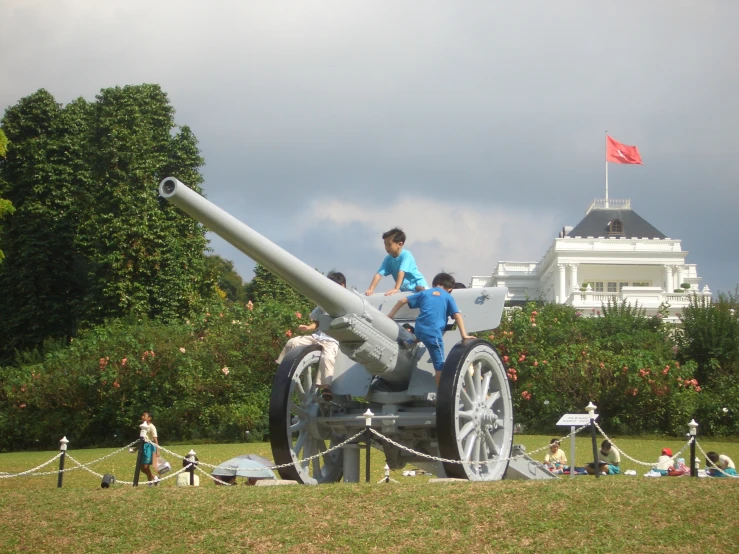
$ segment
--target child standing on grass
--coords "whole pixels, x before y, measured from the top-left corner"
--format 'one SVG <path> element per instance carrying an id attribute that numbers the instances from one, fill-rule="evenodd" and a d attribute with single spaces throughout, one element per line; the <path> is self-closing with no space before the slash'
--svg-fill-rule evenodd
<path id="1" fill-rule="evenodd" d="M 309 336 L 301 336 L 292 338 L 288 341 L 277 359 L 275 363 L 281 363 L 285 356 L 294 348 L 316 344 L 321 345 L 322 353 L 319 363 L 316 379 L 316 387 L 323 400 L 330 402 L 333 398 L 331 390 L 335 361 L 338 351 L 339 344 L 337 340 L 319 330 Z M 312 331 L 317 329 L 319 317 L 325 313 L 322 308 L 316 307 L 309 316 L 312 321 L 309 325 L 299 325 L 298 329 L 302 331 Z M 341 272 L 332 271 L 328 273 L 327 278 L 346 288 L 346 278 Z"/>
<path id="2" fill-rule="evenodd" d="M 149 481 L 154 481 L 155 486 L 159 480 L 159 475 L 154 476 L 150 467 L 153 463 L 155 470 L 157 470 L 159 458 L 158 453 L 158 437 L 156 428 L 152 421 L 152 417 L 151 412 L 145 411 L 142 415 L 142 420 L 148 424 L 147 435 L 148 441 L 143 444 L 143 456 L 141 469 L 147 477 Z"/>
<path id="3" fill-rule="evenodd" d="M 428 286 L 423 276 L 417 267 L 411 252 L 403 249 L 406 238 L 406 234 L 399 228 L 395 227 L 382 235 L 387 255 L 365 294 L 370 297 L 383 277 L 391 274 L 395 281 L 394 288 L 386 292 L 385 297 L 401 291 L 417 292 L 426 289 Z"/>
<path id="4" fill-rule="evenodd" d="M 457 325 L 462 339 L 470 339 L 474 337 L 467 334 L 464 325 L 464 320 L 450 292 L 454 289 L 455 279 L 447 273 L 440 273 L 434 277 L 431 288 L 411 295 L 399 300 L 389 313 L 388 317 L 393 318 L 400 308 L 406 304 L 411 308 L 418 308 L 420 312 L 415 322 L 415 335 L 426 347 L 431 358 L 435 373 L 436 384 L 438 389 L 444 362 L 444 347 L 442 338 L 447 326 L 448 318 L 453 318 Z"/>

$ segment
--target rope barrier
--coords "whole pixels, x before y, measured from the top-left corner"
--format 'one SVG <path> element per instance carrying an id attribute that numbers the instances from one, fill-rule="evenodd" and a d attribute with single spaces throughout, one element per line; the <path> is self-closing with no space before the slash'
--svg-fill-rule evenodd
<path id="1" fill-rule="evenodd" d="M 36 467 L 22 472 L 14 473 L 0 472 L 0 479 L 27 476 L 53 475 L 78 470 L 84 470 L 100 479 L 105 476 L 88 467 L 99 463 L 139 443 L 139 439 L 95 460 L 84 463 L 79 461 L 66 451 L 66 457 L 76 466 L 58 470 L 41 472 L 37 471 L 59 459 L 62 452 Z M 416 456 L 430 460 L 444 463 L 474 466 L 479 466 L 519 460 L 526 456 L 530 457 L 549 448 L 549 443 L 539 448 L 504 458 L 499 457 L 482 461 L 468 461 L 448 459 L 417 451 L 386 436 L 370 427 L 370 432 L 378 439 Z M 331 453 L 362 437 L 365 433 L 365 429 L 324 451 L 302 459 L 284 464 L 254 468 L 240 468 L 233 466 L 215 465 L 200 461 L 195 464 L 195 469 L 212 480 L 227 486 L 232 485 L 203 470 L 201 466 L 213 469 L 217 468 L 234 469 L 243 472 L 259 472 L 265 469 L 274 470 L 306 464 L 313 460 Z M 624 457 L 633 463 L 644 466 L 655 466 L 655 462 L 644 462 L 632 457 L 617 446 L 614 442 L 594 420 L 595 427 L 605 439 L 615 446 Z M 138 483 L 150 485 L 159 483 L 175 477 L 191 468 L 193 464 L 189 463 L 182 468 L 166 476 Z M 157 444 L 157 449 L 182 460 L 189 461 L 187 455 L 182 455 Z M 676 460 L 690 444 L 689 439 L 671 459 Z M 711 467 L 728 477 L 739 478 L 739 475 L 731 475 L 711 463 Z M 132 481 L 116 480 L 115 483 L 123 485 L 133 485 Z M 575 434 L 589 427 L 589 425 L 584 425 L 574 430 Z M 561 442 L 571 437 L 570 433 L 557 440 Z M 706 454 L 696 440 L 700 452 L 707 458 Z M 145 442 L 151 442 L 147 437 Z"/>
<path id="2" fill-rule="evenodd" d="M 283 468 L 294 466 L 298 464 L 303 464 L 312 460 L 328 454 L 346 445 L 362 436 L 365 432 L 360 430 L 360 432 L 338 444 L 324 451 L 298 461 L 277 465 L 269 466 L 265 466 L 258 468 L 239 468 L 232 466 L 214 465 L 199 461 L 198 464 L 207 467 L 212 468 L 239 469 L 239 471 L 261 471 L 265 469 L 276 470 Z M 163 451 L 171 455 L 182 459 L 186 459 L 186 457 L 160 446 L 159 448 Z"/>
<path id="3" fill-rule="evenodd" d="M 18 477 L 31 474 L 55 461 L 60 457 L 62 453 L 60 452 L 49 460 L 34 468 L 24 471 L 25 472 L 0 474 L 0 478 L 4 478 L 5 479 Z"/>
<path id="4" fill-rule="evenodd" d="M 639 465 L 652 467 L 657 464 L 654 462 L 645 462 L 638 460 L 634 458 L 629 455 L 619 447 L 616 444 L 611 438 L 609 438 L 599 425 L 594 421 L 595 426 L 603 437 L 607 440 L 614 446 L 618 449 L 619 453 L 632 462 Z M 687 444 L 682 447 L 678 454 L 682 452 L 690 443 L 688 440 Z M 673 460 L 677 458 L 677 454 L 672 457 Z"/>
<path id="5" fill-rule="evenodd" d="M 496 464 L 505 461 L 509 461 L 521 459 L 525 456 L 530 456 L 544 450 L 550 446 L 549 444 L 530 452 L 519 454 L 506 458 L 496 458 L 491 460 L 481 461 L 467 461 L 448 459 L 439 457 L 416 451 L 389 438 L 383 435 L 374 429 L 369 429 L 373 434 L 379 438 L 403 450 L 424 458 L 444 463 L 466 465 L 479 465 Z M 589 426 L 586 425 L 576 429 L 575 434 Z M 569 434 L 557 440 L 562 441 L 568 439 L 570 435 Z"/>

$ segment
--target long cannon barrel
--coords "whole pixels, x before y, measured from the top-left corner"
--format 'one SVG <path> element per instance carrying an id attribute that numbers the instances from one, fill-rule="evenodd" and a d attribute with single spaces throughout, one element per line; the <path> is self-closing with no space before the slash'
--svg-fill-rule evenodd
<path id="1" fill-rule="evenodd" d="M 251 258 L 285 281 L 321 307 L 333 318 L 340 318 L 347 315 L 354 314 L 371 323 L 372 328 L 392 341 L 412 339 L 412 335 L 374 307 L 361 296 L 333 282 L 303 262 L 203 197 L 173 177 L 167 177 L 159 184 L 159 192 L 161 196 L 178 207 Z"/>

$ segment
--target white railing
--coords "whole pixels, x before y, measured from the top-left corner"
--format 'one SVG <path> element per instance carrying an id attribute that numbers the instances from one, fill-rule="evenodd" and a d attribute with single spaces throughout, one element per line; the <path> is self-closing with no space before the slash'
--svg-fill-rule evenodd
<path id="1" fill-rule="evenodd" d="M 615 199 L 595 198 L 586 210 L 585 215 L 587 215 L 591 210 L 596 209 L 631 209 L 630 199 Z"/>

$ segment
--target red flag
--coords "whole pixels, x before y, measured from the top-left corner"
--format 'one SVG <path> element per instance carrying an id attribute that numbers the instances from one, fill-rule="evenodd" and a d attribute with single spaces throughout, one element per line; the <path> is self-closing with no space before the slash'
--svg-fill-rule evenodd
<path id="1" fill-rule="evenodd" d="M 636 146 L 631 146 L 620 143 L 609 136 L 606 136 L 606 161 L 609 162 L 624 164 L 643 164 L 641 157 Z"/>

